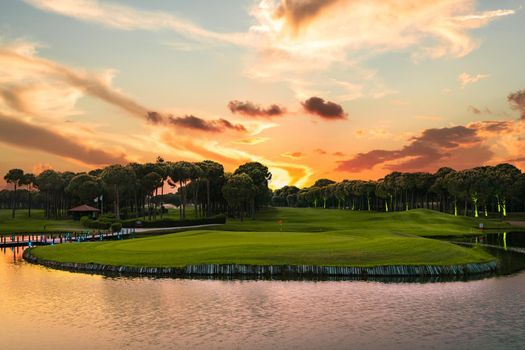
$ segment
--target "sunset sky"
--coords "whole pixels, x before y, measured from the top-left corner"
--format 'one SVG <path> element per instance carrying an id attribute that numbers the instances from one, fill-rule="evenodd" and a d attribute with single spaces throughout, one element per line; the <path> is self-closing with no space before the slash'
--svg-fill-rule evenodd
<path id="1" fill-rule="evenodd" d="M 246 161 L 261 161 L 274 173 L 273 188 L 288 184 L 305 186 L 322 177 L 339 179 L 376 179 L 393 170 L 433 172 L 444 165 L 459 169 L 508 161 L 525 170 L 525 0 L 393 0 L 371 1 L 345 0 L 143 0 L 0 0 L 0 173 L 14 167 L 37 173 L 45 169 L 83 171 L 113 163 L 153 162 L 159 155 L 170 161 L 211 159 L 221 162 L 229 172 Z"/>

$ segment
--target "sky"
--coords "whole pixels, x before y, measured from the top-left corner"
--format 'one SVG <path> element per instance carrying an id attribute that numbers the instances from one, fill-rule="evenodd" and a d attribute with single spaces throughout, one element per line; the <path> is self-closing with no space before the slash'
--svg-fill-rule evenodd
<path id="1" fill-rule="evenodd" d="M 115 163 L 154 162 L 158 155 L 169 161 L 210 159 L 222 163 L 229 172 L 247 161 L 259 161 L 268 166 L 273 174 L 272 187 L 311 185 L 317 178 L 346 179 L 378 179 L 392 171 L 435 171 L 443 165 L 458 169 L 509 162 L 525 170 L 525 47 L 522 40 L 525 29 L 525 0 L 393 0 L 371 1 L 345 0 L 142 0 L 0 0 L 0 174 L 17 167 L 36 174 L 46 169 L 84 171 Z"/>

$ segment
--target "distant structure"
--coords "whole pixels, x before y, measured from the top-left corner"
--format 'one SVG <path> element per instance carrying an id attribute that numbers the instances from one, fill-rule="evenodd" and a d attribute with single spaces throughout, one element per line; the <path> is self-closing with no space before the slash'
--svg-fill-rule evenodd
<path id="1" fill-rule="evenodd" d="M 82 216 L 86 216 L 90 217 L 95 218 L 100 211 L 99 209 L 92 207 L 88 205 L 85 204 L 80 206 L 69 209 L 69 213 L 72 215 L 73 219 L 79 221 Z"/>

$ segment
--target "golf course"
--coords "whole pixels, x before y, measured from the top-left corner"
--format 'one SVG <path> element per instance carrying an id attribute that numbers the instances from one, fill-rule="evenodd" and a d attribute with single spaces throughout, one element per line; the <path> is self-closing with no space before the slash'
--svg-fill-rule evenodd
<path id="1" fill-rule="evenodd" d="M 483 220 L 466 217 L 459 217 L 423 209 L 391 213 L 342 210 L 323 210 L 304 208 L 268 208 L 261 211 L 256 220 L 228 220 L 228 224 L 202 229 L 198 229 L 126 240 L 36 247 L 31 250 L 32 256 L 43 260 L 64 263 L 95 264 L 142 267 L 182 267 L 190 265 L 220 264 L 275 265 L 348 266 L 370 267 L 396 265 L 419 265 L 436 266 L 459 265 L 494 261 L 493 257 L 480 248 L 467 248 L 429 237 L 479 234 L 478 224 Z M 507 225 L 497 220 L 484 220 L 485 226 L 500 230 Z"/>

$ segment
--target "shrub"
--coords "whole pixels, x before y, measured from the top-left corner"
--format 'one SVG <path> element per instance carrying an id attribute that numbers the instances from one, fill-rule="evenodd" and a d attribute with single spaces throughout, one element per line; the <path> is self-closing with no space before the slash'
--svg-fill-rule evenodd
<path id="1" fill-rule="evenodd" d="M 109 229 L 111 225 L 111 223 L 106 222 L 102 222 L 95 220 L 90 219 L 86 217 L 86 219 L 82 220 L 81 218 L 81 222 L 83 226 L 92 229 Z"/>
<path id="2" fill-rule="evenodd" d="M 207 218 L 182 220 L 170 219 L 164 219 L 152 221 L 144 221 L 138 218 L 123 220 L 110 220 L 109 216 L 100 217 L 98 220 L 93 220 L 86 217 L 86 219 L 81 219 L 82 225 L 88 228 L 95 229 L 110 229 L 114 230 L 114 226 L 119 227 L 115 232 L 123 228 L 134 228 L 138 227 L 145 228 L 165 228 L 172 227 L 193 226 L 211 224 L 222 224 L 226 223 L 226 216 L 221 214 Z M 142 224 L 137 225 L 137 221 Z"/>
<path id="3" fill-rule="evenodd" d="M 86 223 L 91 219 L 87 216 L 82 216 L 80 219 L 80 221 L 81 225 L 87 227 Z"/>
<path id="4" fill-rule="evenodd" d="M 120 222 L 116 222 L 112 224 L 111 225 L 111 231 L 114 232 L 119 232 L 122 228 L 122 224 Z"/>
<path id="5" fill-rule="evenodd" d="M 152 221 L 142 221 L 142 227 L 147 228 L 177 227 L 186 226 L 191 226 L 211 224 L 225 224 L 226 220 L 225 216 L 221 215 L 213 217 L 199 219 L 185 220 L 179 220 L 167 219 Z"/>

